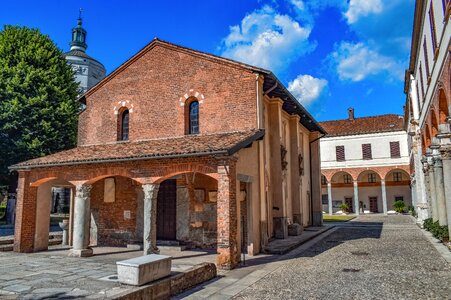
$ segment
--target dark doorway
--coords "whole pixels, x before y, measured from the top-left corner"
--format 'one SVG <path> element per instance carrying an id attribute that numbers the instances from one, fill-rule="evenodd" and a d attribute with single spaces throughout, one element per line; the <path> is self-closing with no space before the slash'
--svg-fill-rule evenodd
<path id="1" fill-rule="evenodd" d="M 353 199 L 349 197 L 346 197 L 345 199 L 345 203 L 347 204 L 349 208 L 349 212 L 354 212 L 353 203 Z"/>
<path id="2" fill-rule="evenodd" d="M 176 240 L 176 179 L 169 179 L 164 181 L 160 185 L 157 200 L 157 240 Z"/>
<path id="3" fill-rule="evenodd" d="M 370 207 L 370 212 L 377 213 L 378 211 L 377 197 L 369 197 Z"/>

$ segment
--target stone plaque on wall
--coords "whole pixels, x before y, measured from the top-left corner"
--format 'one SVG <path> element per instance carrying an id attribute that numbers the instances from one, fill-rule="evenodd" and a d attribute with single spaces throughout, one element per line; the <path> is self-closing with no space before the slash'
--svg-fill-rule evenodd
<path id="1" fill-rule="evenodd" d="M 131 214 L 130 210 L 125 210 L 124 213 L 124 220 L 128 220 L 131 219 Z"/>
<path id="2" fill-rule="evenodd" d="M 106 178 L 104 181 L 104 202 L 108 203 L 112 203 L 115 202 L 115 179 L 113 178 Z"/>
<path id="3" fill-rule="evenodd" d="M 208 196 L 209 194 L 209 201 L 212 202 L 217 202 L 217 191 L 209 191 Z"/>

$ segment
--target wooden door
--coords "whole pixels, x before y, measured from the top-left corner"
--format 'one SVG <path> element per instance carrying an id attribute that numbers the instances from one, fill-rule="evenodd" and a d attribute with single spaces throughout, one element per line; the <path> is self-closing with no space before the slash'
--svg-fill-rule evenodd
<path id="1" fill-rule="evenodd" d="M 162 240 L 176 240 L 176 180 L 172 179 L 164 180 L 160 185 L 157 200 L 157 239 Z"/>
<path id="2" fill-rule="evenodd" d="M 345 202 L 349 207 L 349 212 L 354 212 L 353 203 L 353 199 L 351 198 L 347 198 L 349 197 L 345 198 Z"/>
<path id="3" fill-rule="evenodd" d="M 376 212 L 378 212 L 377 197 L 369 197 L 370 207 L 370 212 L 378 213 Z"/>

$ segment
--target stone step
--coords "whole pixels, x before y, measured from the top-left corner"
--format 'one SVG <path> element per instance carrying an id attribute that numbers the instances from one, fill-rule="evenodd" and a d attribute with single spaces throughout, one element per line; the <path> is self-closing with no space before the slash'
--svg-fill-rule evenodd
<path id="1" fill-rule="evenodd" d="M 172 251 L 183 251 L 187 249 L 187 246 L 185 245 L 171 246 L 173 245 L 157 245 L 157 246 L 159 250 Z"/>
<path id="2" fill-rule="evenodd" d="M 60 238 L 52 238 L 54 239 L 49 239 L 49 241 L 48 245 L 50 246 L 62 244 L 62 239 Z"/>
<path id="3" fill-rule="evenodd" d="M 174 240 L 157 240 L 157 246 L 179 246 L 181 245 L 180 241 Z"/>
<path id="4" fill-rule="evenodd" d="M 0 252 L 9 251 L 13 251 L 13 245 L 11 244 L 7 244 L 9 245 L 0 245 Z"/>
<path id="5" fill-rule="evenodd" d="M 0 240 L 0 245 L 5 245 L 12 244 L 14 243 L 14 239 L 10 239 L 12 238 L 8 239 L 4 239 Z"/>

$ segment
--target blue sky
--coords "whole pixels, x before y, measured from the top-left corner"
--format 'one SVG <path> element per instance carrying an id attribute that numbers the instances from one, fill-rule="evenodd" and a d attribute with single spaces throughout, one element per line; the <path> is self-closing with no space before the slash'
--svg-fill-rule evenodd
<path id="1" fill-rule="evenodd" d="M 52 38 L 62 50 L 67 51 L 69 47 L 71 28 L 75 26 L 79 8 L 83 8 L 84 27 L 87 31 L 88 54 L 101 61 L 109 73 L 142 48 L 155 37 L 188 47 L 271 69 L 318 121 L 346 118 L 348 107 L 355 107 L 356 117 L 390 113 L 402 114 L 405 97 L 403 93 L 403 74 L 408 65 L 413 18 L 414 0 L 323 0 L 319 1 L 297 0 L 252 0 L 231 1 L 221 0 L 161 1 L 86 1 L 59 1 L 55 0 L 39 1 L 15 1 L 2 1 L 0 8 L 0 24 L 20 25 L 37 28 Z"/>

